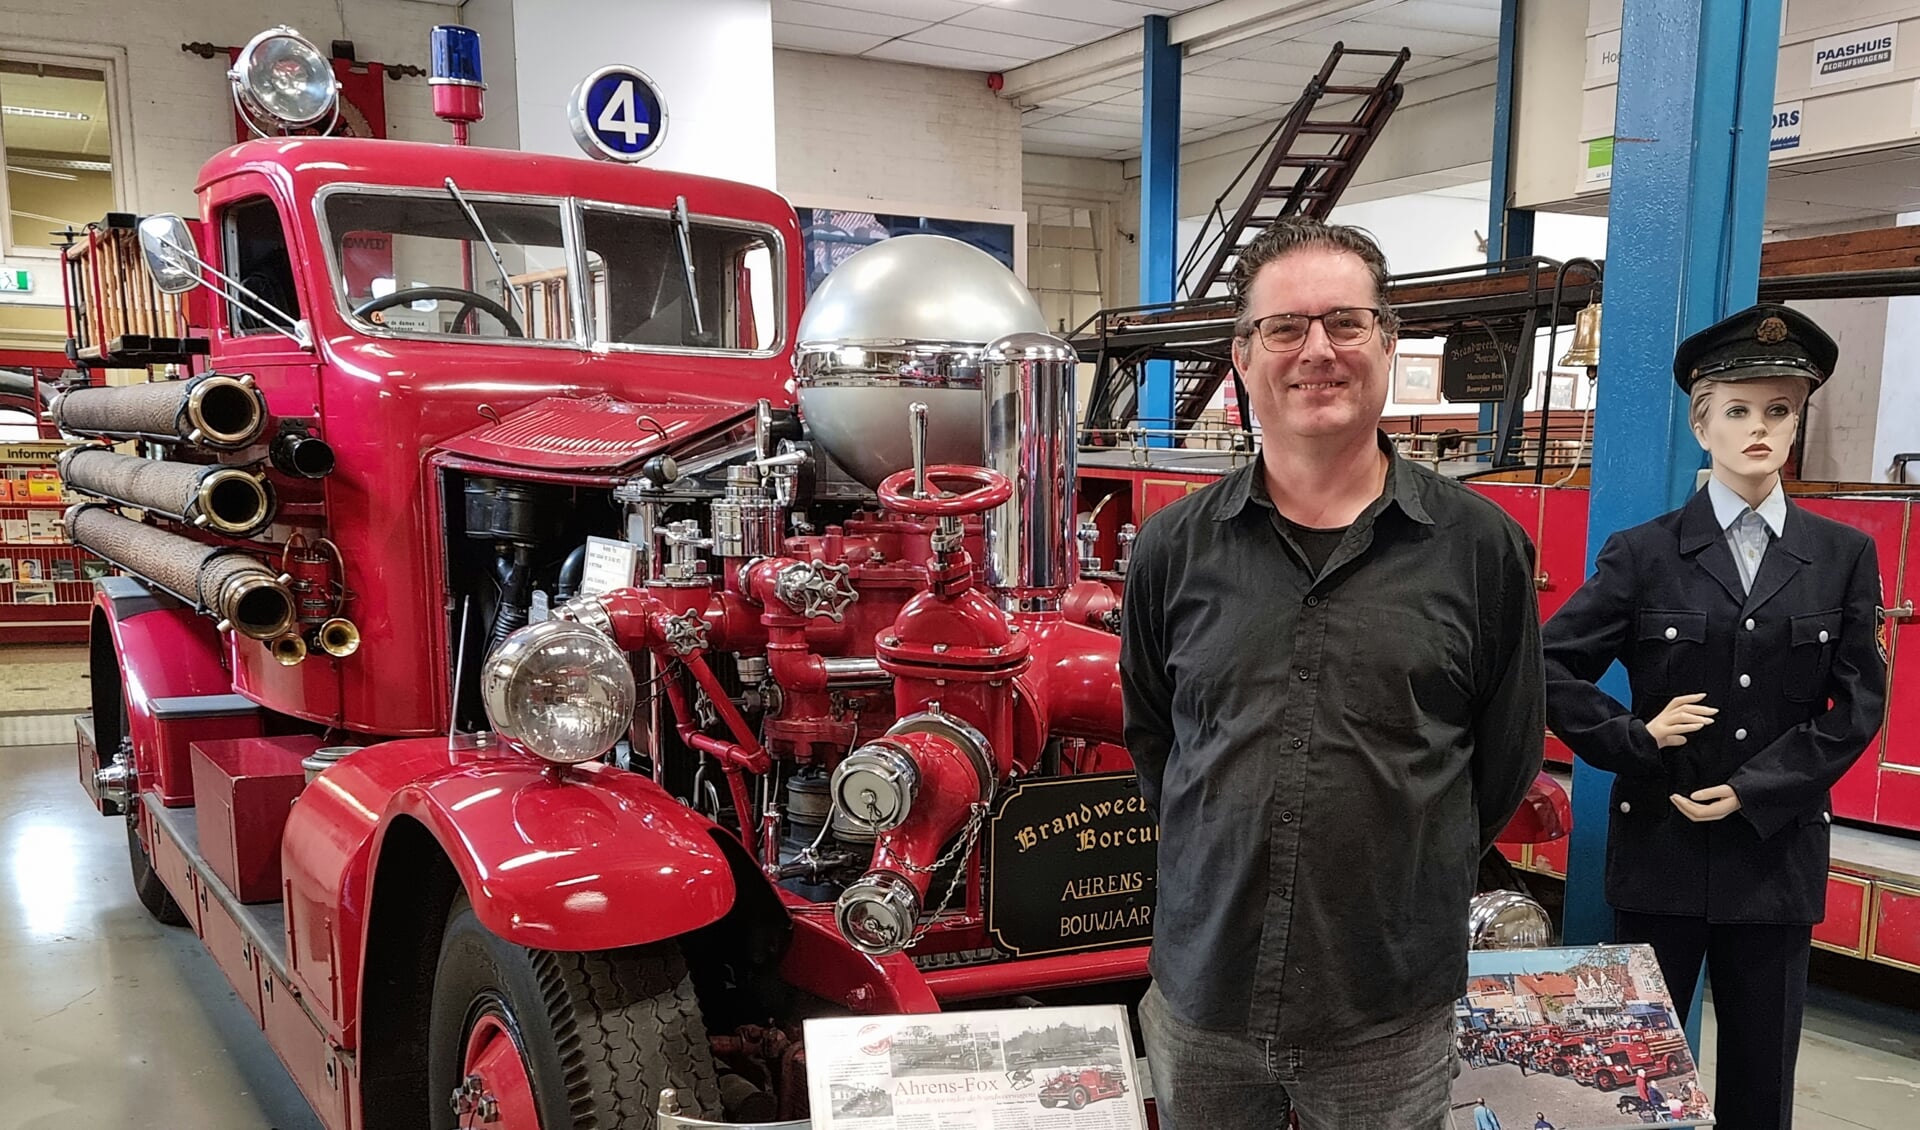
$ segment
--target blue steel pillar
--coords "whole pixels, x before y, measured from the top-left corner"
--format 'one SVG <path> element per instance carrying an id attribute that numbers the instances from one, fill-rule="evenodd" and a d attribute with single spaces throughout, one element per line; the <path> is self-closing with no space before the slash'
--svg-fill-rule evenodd
<path id="1" fill-rule="evenodd" d="M 1138 241 L 1140 300 L 1142 304 L 1171 302 L 1176 295 L 1181 49 L 1168 41 L 1168 17 L 1153 14 L 1144 19 L 1141 221 Z M 1139 424 L 1151 428 L 1172 428 L 1174 421 L 1174 369 L 1172 361 L 1154 361 L 1143 364 L 1137 412 Z M 1164 435 L 1148 441 L 1152 446 L 1169 446 L 1172 440 Z"/>
<path id="2" fill-rule="evenodd" d="M 1587 551 L 1589 569 L 1608 535 L 1680 506 L 1691 493 L 1701 458 L 1687 422 L 1687 402 L 1672 378 L 1671 361 L 1678 341 L 1756 299 L 1781 0 L 1625 0 L 1606 264 L 1608 269 Z M 1611 775 L 1576 761 L 1565 931 L 1570 944 L 1610 939 L 1611 916 L 1602 892 Z M 1617 667 L 1603 684 L 1618 700 L 1627 701 L 1626 680 Z"/>
<path id="3" fill-rule="evenodd" d="M 1502 0 L 1499 49 L 1496 76 L 1494 129 L 1492 138 L 1487 253 L 1489 262 L 1533 254 L 1534 212 L 1524 209 L 1510 209 L 1511 190 L 1512 142 L 1511 137 L 1514 83 L 1517 58 L 1517 11 L 1519 0 Z M 1479 430 L 1498 435 L 1500 403 L 1483 403 L 1479 410 Z M 1483 450 L 1492 451 L 1494 441 L 1485 442 Z"/>

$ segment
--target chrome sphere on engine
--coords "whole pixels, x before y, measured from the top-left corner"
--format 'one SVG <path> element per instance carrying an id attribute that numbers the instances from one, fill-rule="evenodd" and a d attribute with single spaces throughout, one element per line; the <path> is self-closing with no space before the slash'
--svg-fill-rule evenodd
<path id="1" fill-rule="evenodd" d="M 799 327 L 795 358 L 797 399 L 813 435 L 833 461 L 870 488 L 912 463 L 907 424 L 908 406 L 917 401 L 929 405 L 928 463 L 980 464 L 983 454 L 981 367 L 987 344 L 1009 333 L 1045 330 L 1045 319 L 1036 301 L 1014 274 L 985 252 L 946 236 L 906 234 L 861 249 L 836 268 L 809 299 Z"/>

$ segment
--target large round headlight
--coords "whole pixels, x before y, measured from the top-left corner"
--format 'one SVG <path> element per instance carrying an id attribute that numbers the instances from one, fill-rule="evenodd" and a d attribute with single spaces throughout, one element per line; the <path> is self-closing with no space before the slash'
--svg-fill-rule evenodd
<path id="1" fill-rule="evenodd" d="M 581 624 L 551 619 L 514 632 L 487 658 L 481 679 L 484 708 L 494 730 L 547 760 L 568 765 L 591 760 L 608 751 L 630 727 L 636 700 L 635 682 L 627 658 L 610 638 Z"/>
<path id="2" fill-rule="evenodd" d="M 283 129 L 291 129 L 314 125 L 335 110 L 339 87 L 330 64 L 318 48 L 290 27 L 280 26 L 258 34 L 241 49 L 229 74 L 238 102 L 257 128 L 263 124 Z"/>
<path id="3" fill-rule="evenodd" d="M 1552 925 L 1550 917 L 1539 903 L 1519 892 L 1501 890 L 1475 894 L 1470 903 L 1468 929 L 1471 949 L 1479 950 L 1528 949 L 1551 945 Z"/>

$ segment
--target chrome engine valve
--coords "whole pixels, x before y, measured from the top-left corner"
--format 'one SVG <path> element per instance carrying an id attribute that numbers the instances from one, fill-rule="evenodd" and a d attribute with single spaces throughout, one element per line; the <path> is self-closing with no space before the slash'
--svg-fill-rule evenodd
<path id="1" fill-rule="evenodd" d="M 1120 528 L 1117 535 L 1119 550 L 1116 562 L 1116 571 L 1122 578 L 1128 574 L 1132 550 L 1138 531 L 1134 523 L 1125 523 Z"/>
<path id="2" fill-rule="evenodd" d="M 688 519 L 667 524 L 660 532 L 669 553 L 661 576 L 665 583 L 675 587 L 706 585 L 705 562 L 700 551 L 712 548 L 712 540 L 700 536 L 700 527 L 696 521 Z"/>
<path id="3" fill-rule="evenodd" d="M 1102 570 L 1102 564 L 1096 550 L 1096 545 L 1099 534 L 1098 526 L 1090 519 L 1079 522 L 1076 531 L 1076 539 L 1079 543 L 1079 564 L 1080 574 L 1083 579 L 1097 576 Z"/>
<path id="4" fill-rule="evenodd" d="M 759 464 L 743 464 L 729 467 L 726 495 L 713 501 L 710 506 L 713 551 L 717 556 L 729 558 L 771 557 L 779 551 L 783 524 L 781 506 L 767 496 L 767 488 L 762 482 Z"/>
<path id="5" fill-rule="evenodd" d="M 833 773 L 829 793 L 838 809 L 865 830 L 888 831 L 903 823 L 911 811 L 919 789 L 921 776 L 918 764 L 905 746 L 883 737 L 860 747 L 842 760 Z"/>
<path id="6" fill-rule="evenodd" d="M 900 877 L 886 872 L 872 872 L 862 877 L 845 890 L 835 903 L 835 919 L 841 935 L 859 951 L 872 955 L 886 955 L 902 951 L 911 943 L 919 911 L 919 899 L 913 887 Z"/>
<path id="7" fill-rule="evenodd" d="M 859 598 L 849 576 L 849 564 L 830 565 L 817 561 L 792 564 L 780 570 L 775 579 L 775 596 L 794 612 L 812 619 L 825 618 L 837 623 L 843 621 L 845 610 Z"/>

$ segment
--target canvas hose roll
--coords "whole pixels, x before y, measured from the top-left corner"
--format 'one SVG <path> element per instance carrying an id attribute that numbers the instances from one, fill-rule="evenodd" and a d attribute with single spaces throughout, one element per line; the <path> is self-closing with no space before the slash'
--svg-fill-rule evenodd
<path id="1" fill-rule="evenodd" d="M 253 444 L 265 431 L 269 418 L 266 402 L 250 377 L 210 373 L 182 381 L 160 381 L 128 386 L 90 387 L 69 390 L 55 397 L 49 407 L 54 423 L 64 432 L 79 435 L 118 438 L 141 438 L 170 443 L 185 443 L 223 450 L 236 450 Z"/>
<path id="2" fill-rule="evenodd" d="M 296 621 L 294 599 L 277 572 L 243 551 L 228 547 L 212 546 L 121 517 L 101 504 L 81 504 L 67 510 L 66 525 L 71 541 L 218 618 L 220 631 L 233 630 L 254 639 L 273 640 L 291 633 Z"/>
<path id="3" fill-rule="evenodd" d="M 237 467 L 158 461 L 120 454 L 103 448 L 78 447 L 62 453 L 58 461 L 62 479 L 71 489 L 139 508 L 232 537 L 249 537 L 268 527 L 274 517 L 275 505 L 272 489 L 262 478 Z"/>

